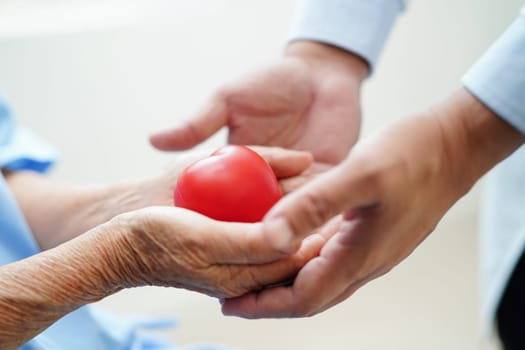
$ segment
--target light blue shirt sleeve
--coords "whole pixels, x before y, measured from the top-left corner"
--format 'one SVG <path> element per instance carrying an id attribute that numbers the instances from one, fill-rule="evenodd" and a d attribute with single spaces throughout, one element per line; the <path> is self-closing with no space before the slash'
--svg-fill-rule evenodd
<path id="1" fill-rule="evenodd" d="M 379 56 L 397 17 L 404 9 L 407 1 L 397 0 L 298 0 L 296 10 L 289 37 L 289 41 L 308 40 L 322 42 L 350 51 L 360 56 L 368 62 L 372 71 L 376 65 Z"/>
<path id="2" fill-rule="evenodd" d="M 521 14 L 502 35 L 474 65 L 463 78 L 462 82 L 467 89 L 498 115 L 519 130 L 525 134 L 525 7 Z"/>

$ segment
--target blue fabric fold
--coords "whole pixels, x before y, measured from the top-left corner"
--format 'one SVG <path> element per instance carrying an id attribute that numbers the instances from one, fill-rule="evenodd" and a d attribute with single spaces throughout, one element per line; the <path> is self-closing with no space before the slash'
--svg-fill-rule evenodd
<path id="1" fill-rule="evenodd" d="M 45 172 L 51 167 L 58 154 L 55 148 L 54 148 L 27 129 L 17 124 L 14 119 L 11 111 L 0 95 L 0 167 L 13 171 L 26 170 L 30 170 L 40 172 Z"/>

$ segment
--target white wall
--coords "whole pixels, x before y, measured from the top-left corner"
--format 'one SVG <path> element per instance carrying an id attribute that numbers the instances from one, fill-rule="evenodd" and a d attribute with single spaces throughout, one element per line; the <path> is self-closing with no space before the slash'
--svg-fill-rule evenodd
<path id="1" fill-rule="evenodd" d="M 43 35 L 50 23 L 42 23 L 39 35 L 17 35 L 0 39 L 0 87 L 7 95 L 21 120 L 51 141 L 62 151 L 62 161 L 52 176 L 69 180 L 104 182 L 141 177 L 157 172 L 171 156 L 155 152 L 147 143 L 148 133 L 190 117 L 217 85 L 247 70 L 276 58 L 282 49 L 293 8 L 293 1 L 200 0 L 196 1 L 157 1 L 148 3 L 162 9 L 163 16 L 155 17 L 150 7 L 141 21 L 119 28 L 103 25 L 92 31 L 68 23 L 69 33 Z M 247 321 L 222 317 L 215 301 L 183 291 L 148 288 L 124 292 L 103 302 L 105 307 L 123 314 L 140 312 L 180 316 L 182 328 L 168 334 L 181 342 L 207 341 L 231 344 L 244 349 L 477 349 L 487 345 L 479 341 L 477 328 L 476 211 L 479 192 L 477 188 L 450 212 L 434 234 L 406 261 L 386 277 L 371 283 L 342 305 L 312 319 Z M 442 99 L 458 87 L 461 75 L 517 14 L 522 1 L 470 0 L 413 0 L 409 9 L 399 20 L 373 79 L 367 83 L 364 97 L 365 133 L 392 120 Z M 0 20 L 8 18 L 7 5 L 14 1 L 0 0 Z M 224 134 L 210 142 L 221 144 Z M 64 4 L 56 0 L 48 6 Z M 78 6 L 90 2 L 77 0 Z"/>

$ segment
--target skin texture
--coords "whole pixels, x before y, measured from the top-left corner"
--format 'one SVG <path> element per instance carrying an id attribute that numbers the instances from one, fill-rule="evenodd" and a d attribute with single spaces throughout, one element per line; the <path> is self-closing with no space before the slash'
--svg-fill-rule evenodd
<path id="1" fill-rule="evenodd" d="M 298 249 L 301 239 L 336 215 L 343 215 L 338 232 L 322 249 L 320 256 L 307 263 L 297 276 L 292 286 L 276 288 L 226 301 L 223 305 L 223 313 L 250 318 L 269 317 L 297 317 L 314 315 L 346 299 L 359 287 L 388 271 L 409 255 L 434 228 L 443 215 L 488 170 L 508 155 L 523 142 L 523 137 L 494 114 L 465 90 L 461 90 L 443 103 L 393 124 L 353 148 L 359 134 L 360 112 L 360 88 L 368 70 L 366 63 L 356 56 L 327 45 L 313 42 L 296 42 L 289 47 L 284 58 L 275 65 L 223 87 L 188 124 L 151 136 L 152 145 L 164 150 L 185 149 L 201 142 L 223 126 L 228 127 L 230 142 L 276 145 L 312 151 L 315 161 L 311 174 L 329 170 L 282 200 L 267 214 L 261 232 L 283 257 Z"/>
<path id="2" fill-rule="evenodd" d="M 300 150 L 307 150 L 313 154 L 316 166 L 311 171 L 324 170 L 340 162 L 358 139 L 360 124 L 360 91 L 362 82 L 368 73 L 368 66 L 361 58 L 347 52 L 331 46 L 313 42 L 295 42 L 287 48 L 285 56 L 273 65 L 225 85 L 216 92 L 190 122 L 170 130 L 164 131 L 151 136 L 150 141 L 157 148 L 163 150 L 180 150 L 190 148 L 205 140 L 223 127 L 227 127 L 229 132 L 228 142 L 235 144 L 253 144 L 269 146 L 277 146 Z"/>
<path id="3" fill-rule="evenodd" d="M 0 267 L 0 343 L 3 349 L 15 349 L 35 336 L 63 316 L 83 305 L 99 300 L 124 288 L 151 285 L 184 288 L 220 298 L 239 296 L 253 290 L 258 290 L 266 285 L 291 278 L 307 261 L 317 254 L 324 241 L 323 237 L 316 235 L 306 240 L 300 252 L 286 259 L 276 260 L 275 251 L 261 240 L 263 236 L 253 235 L 256 225 L 214 221 L 198 214 L 178 208 L 164 207 L 151 207 L 122 215 L 64 244 L 24 260 Z"/>
<path id="4" fill-rule="evenodd" d="M 311 260 L 301 269 L 292 286 L 277 288 L 228 300 L 223 305 L 223 313 L 249 318 L 270 317 L 296 317 L 311 316 L 340 303 L 369 281 L 386 273 L 409 255 L 432 231 L 449 208 L 468 191 L 483 174 L 523 144 L 525 137 L 497 116 L 467 91 L 463 89 L 435 107 L 394 123 L 357 145 L 342 164 L 315 179 L 281 201 L 268 213 L 261 227 L 261 232 L 275 248 L 285 254 L 296 250 L 301 239 L 335 215 L 342 214 L 344 218 L 336 234 L 324 245 L 319 256 Z"/>
<path id="5" fill-rule="evenodd" d="M 177 176 L 188 164 L 207 155 L 191 153 L 172 163 L 164 174 L 151 179 L 105 187 L 93 188 L 58 184 L 31 173 L 6 173 L 8 184 L 42 247 L 48 250 L 26 259 L 0 267 L 0 343 L 3 349 L 15 349 L 41 332 L 63 316 L 83 305 L 99 300 L 124 288 L 148 285 L 184 288 L 220 298 L 235 297 L 293 277 L 307 261 L 317 255 L 327 236 L 317 235 L 305 242 L 300 252 L 284 259 L 267 243 L 263 235 L 256 235 L 257 225 L 219 222 L 186 210 L 172 207 L 172 192 Z M 282 190 L 285 194 L 303 182 L 298 175 L 313 162 L 309 153 L 270 148 L 254 148 L 265 158 L 281 181 Z M 148 208 L 133 210 L 144 206 Z"/>
<path id="6" fill-rule="evenodd" d="M 179 156 L 167 166 L 165 170 L 158 176 L 138 181 L 128 181 L 113 185 L 97 186 L 81 186 L 57 182 L 45 176 L 32 172 L 5 173 L 6 180 L 37 241 L 42 249 L 49 249 L 69 240 L 121 213 L 149 206 L 173 204 L 173 191 L 179 174 L 190 164 L 211 154 L 212 150 L 207 151 L 189 152 Z M 305 152 L 292 152 L 276 148 L 251 147 L 263 156 L 280 179 L 283 194 L 305 182 L 302 178 L 297 176 L 312 163 L 311 155 Z"/>

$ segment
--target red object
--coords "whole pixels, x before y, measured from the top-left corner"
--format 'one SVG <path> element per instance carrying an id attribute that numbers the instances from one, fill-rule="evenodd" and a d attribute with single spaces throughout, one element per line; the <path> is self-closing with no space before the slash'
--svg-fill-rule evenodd
<path id="1" fill-rule="evenodd" d="M 258 154 L 245 146 L 231 145 L 220 148 L 209 157 L 194 163 L 184 170 L 178 179 L 174 192 L 174 200 L 175 206 L 195 211 L 217 220 L 235 222 L 260 222 L 267 212 L 282 196 L 277 178 L 268 163 Z"/>

